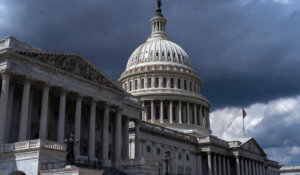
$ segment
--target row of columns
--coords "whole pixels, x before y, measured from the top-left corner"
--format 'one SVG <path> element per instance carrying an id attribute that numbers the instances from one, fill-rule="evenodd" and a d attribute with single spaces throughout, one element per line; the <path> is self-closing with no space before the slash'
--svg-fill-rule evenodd
<path id="1" fill-rule="evenodd" d="M 124 117 L 125 123 L 122 127 L 122 109 L 117 106 L 114 128 L 115 137 L 114 135 L 113 161 L 116 162 L 120 161 L 121 157 L 121 140 L 124 139 L 123 145 L 124 155 L 123 159 L 128 159 L 129 120 L 127 117 Z M 11 116 L 7 115 L 8 111 L 9 92 L 11 92 L 14 88 L 10 89 L 10 82 L 11 74 L 2 74 L 2 84 L 0 102 L 0 143 L 5 143 L 6 126 L 7 120 L 11 121 Z M 30 80 L 26 79 L 23 85 L 23 92 L 22 97 L 20 118 L 19 127 L 18 141 L 23 141 L 27 139 L 28 124 L 29 114 L 29 101 L 31 85 Z M 50 86 L 45 84 L 42 91 L 42 95 L 39 130 L 39 138 L 46 141 L 48 137 L 48 109 Z M 97 101 L 94 99 L 90 99 L 90 112 L 88 156 L 90 160 L 96 160 L 95 151 L 95 137 L 96 127 L 95 129 L 96 117 Z M 105 103 L 102 130 L 102 156 L 101 158 L 104 163 L 108 162 L 109 142 L 109 113 L 111 104 Z M 60 94 L 58 124 L 57 141 L 63 144 L 65 136 L 64 134 L 65 126 L 67 91 L 62 90 Z M 83 97 L 78 94 L 76 98 L 75 121 L 74 127 L 75 135 L 75 139 L 80 139 L 81 135 L 82 101 Z M 76 156 L 80 158 L 80 144 L 75 144 L 74 151 Z M 139 141 L 139 126 L 136 130 L 137 139 L 135 140 Z M 123 131 L 123 138 L 122 137 L 122 129 Z M 138 122 L 135 123 L 138 126 Z"/>
<path id="2" fill-rule="evenodd" d="M 231 170 L 230 169 L 230 158 L 226 156 L 218 154 L 214 154 L 210 152 L 207 152 L 208 168 L 208 174 L 211 175 L 230 175 Z M 202 171 L 200 170 L 201 172 L 198 174 L 202 175 Z M 199 156 L 200 158 L 202 157 L 200 156 Z M 202 165 L 202 160 L 201 163 Z"/>
<path id="3" fill-rule="evenodd" d="M 126 80 L 123 84 L 123 88 L 128 91 L 139 90 L 139 89 L 158 88 L 168 88 L 181 89 L 200 93 L 200 84 L 195 81 L 182 78 L 168 76 L 164 77 L 148 76 L 144 76 L 146 77 L 140 77 Z M 164 87 L 164 84 L 163 79 L 166 78 L 166 87 Z M 158 86 L 156 86 L 156 78 L 158 78 Z M 171 79 L 173 79 L 173 88 L 171 84 L 171 83 Z M 147 82 L 150 80 L 152 82 Z M 147 85 L 149 84 L 150 86 Z"/>
<path id="4" fill-rule="evenodd" d="M 237 156 L 236 155 L 237 171 L 237 175 L 266 175 L 266 170 L 264 164 L 264 163 L 257 161 L 241 157 Z"/>
<path id="5" fill-rule="evenodd" d="M 203 106 L 195 104 L 191 104 L 188 102 L 186 102 L 186 105 L 183 105 L 181 101 L 178 101 L 178 105 L 175 105 L 172 101 L 168 101 L 168 123 L 174 123 L 173 116 L 175 115 L 175 118 L 178 119 L 177 123 L 181 124 L 184 123 L 183 118 L 186 118 L 185 124 L 192 124 L 191 118 L 194 117 L 194 123 L 192 123 L 196 125 L 205 126 L 206 128 L 210 128 L 209 115 L 209 109 Z M 150 109 L 151 111 L 144 110 L 142 114 L 142 120 L 147 121 L 150 114 L 151 113 L 150 119 L 151 123 L 155 123 L 155 113 L 154 109 L 155 103 L 154 105 L 154 100 L 150 100 Z M 160 123 L 164 123 L 164 111 L 165 101 L 161 100 L 159 102 L 160 109 L 159 120 Z M 142 101 L 142 105 L 145 109 L 146 106 L 146 102 L 148 101 Z M 175 106 L 176 110 L 174 115 L 173 111 L 173 107 Z M 192 108 L 192 110 L 189 109 Z"/>
<path id="6" fill-rule="evenodd" d="M 264 163 L 250 159 L 246 158 L 243 158 L 237 155 L 235 157 L 235 166 L 231 166 L 230 158 L 231 157 L 211 152 L 207 152 L 208 170 L 208 175 L 230 175 L 231 171 L 235 171 L 237 175 L 267 175 L 267 171 L 264 167 Z M 197 170 L 199 175 L 203 175 L 202 158 L 200 154 L 198 157 L 198 170 Z M 231 170 L 231 167 L 235 167 L 236 169 L 235 170 Z"/>

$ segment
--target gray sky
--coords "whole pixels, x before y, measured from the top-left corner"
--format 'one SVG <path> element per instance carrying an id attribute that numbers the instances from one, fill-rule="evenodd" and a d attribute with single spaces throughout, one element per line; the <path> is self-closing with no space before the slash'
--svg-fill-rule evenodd
<path id="1" fill-rule="evenodd" d="M 178 44 L 184 48 L 189 55 L 194 68 L 203 81 L 202 93 L 211 101 L 214 121 L 228 120 L 223 117 L 224 113 L 218 115 L 217 111 L 229 110 L 228 114 L 242 107 L 249 108 L 256 104 L 270 105 L 273 101 L 280 102 L 286 105 L 281 99 L 287 99 L 291 98 L 297 101 L 300 90 L 300 48 L 300 31 L 299 0 L 191 0 L 187 1 L 177 0 L 162 0 L 163 15 L 168 19 L 167 30 L 168 35 Z M 80 53 L 109 76 L 117 79 L 124 70 L 128 59 L 132 51 L 147 39 L 151 29 L 149 22 L 150 18 L 154 16 L 156 4 L 155 0 L 60 0 L 29 0 L 25 1 L 15 0 L 0 0 L 0 38 L 11 35 L 18 39 L 46 50 Z M 271 149 L 276 146 L 284 149 L 287 145 L 279 144 L 281 138 L 287 138 L 293 139 L 300 130 L 294 121 L 292 132 L 289 124 L 286 129 L 288 135 L 280 135 L 271 142 L 264 142 L 267 131 L 258 129 L 252 130 L 261 132 L 251 132 L 258 140 L 265 149 Z M 296 163 L 300 164 L 300 160 L 295 158 L 283 163 L 291 164 Z M 292 143 L 288 142 L 288 146 L 299 146 L 299 139 Z M 256 126 L 262 128 L 269 125 L 274 129 L 271 122 Z M 214 127 L 219 134 L 226 131 L 219 128 Z M 300 121 L 300 113 L 292 119 Z M 254 112 L 252 120 L 256 119 L 258 115 Z M 299 106 L 288 108 L 298 110 Z M 281 118 L 285 118 L 287 114 L 282 114 Z M 270 115 L 262 114 L 265 118 Z"/>

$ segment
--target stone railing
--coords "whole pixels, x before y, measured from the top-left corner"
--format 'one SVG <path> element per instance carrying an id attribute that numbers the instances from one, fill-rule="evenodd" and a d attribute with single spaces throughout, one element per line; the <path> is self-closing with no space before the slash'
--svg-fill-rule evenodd
<path id="1" fill-rule="evenodd" d="M 197 139 L 198 143 L 203 144 L 208 143 L 212 144 L 211 143 L 218 145 L 225 146 L 223 147 L 228 147 L 228 143 L 225 141 L 213 136 L 208 136 L 206 137 L 198 137 Z"/>
<path id="2" fill-rule="evenodd" d="M 141 121 L 141 127 L 147 128 L 152 131 L 156 131 L 161 132 L 166 134 L 170 134 L 170 136 L 183 139 L 186 140 L 188 140 L 192 142 L 197 142 L 196 138 L 192 136 L 182 133 L 166 128 L 158 125 L 149 123 L 147 122 Z"/>
<path id="3" fill-rule="evenodd" d="M 232 141 L 228 143 L 229 147 L 239 147 L 242 143 L 239 141 Z"/>
<path id="4" fill-rule="evenodd" d="M 24 150 L 31 149 L 41 148 L 57 150 L 64 151 L 66 151 L 66 146 L 63 144 L 57 143 L 57 142 L 42 140 L 38 139 L 36 140 L 31 140 L 18 142 L 5 144 L 0 144 L 0 153 L 7 152 L 11 152 Z"/>

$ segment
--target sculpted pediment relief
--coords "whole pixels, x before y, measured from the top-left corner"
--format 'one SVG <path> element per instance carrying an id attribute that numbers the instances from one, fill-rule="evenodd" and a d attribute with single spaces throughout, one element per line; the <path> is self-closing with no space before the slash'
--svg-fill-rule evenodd
<path id="1" fill-rule="evenodd" d="M 31 58 L 37 61 L 39 61 L 47 64 L 54 67 L 65 71 L 70 73 L 81 77 L 94 82 L 119 91 L 123 93 L 123 90 L 112 82 L 112 80 L 110 80 L 103 75 L 98 69 L 94 67 L 89 63 L 81 57 L 77 55 L 59 54 L 37 53 L 19 52 L 17 53 Z"/>
<path id="2" fill-rule="evenodd" d="M 241 147 L 242 149 L 247 151 L 261 155 L 264 154 L 264 153 L 257 143 L 253 140 L 249 140 L 248 142 L 244 143 Z"/>

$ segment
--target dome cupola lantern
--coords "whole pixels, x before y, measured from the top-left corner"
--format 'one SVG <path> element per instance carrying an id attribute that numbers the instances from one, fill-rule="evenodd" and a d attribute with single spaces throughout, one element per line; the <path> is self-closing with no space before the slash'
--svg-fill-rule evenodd
<path id="1" fill-rule="evenodd" d="M 150 20 L 152 27 L 152 32 L 150 37 L 147 41 L 152 39 L 158 37 L 168 40 L 170 40 L 170 39 L 167 35 L 165 29 L 166 31 L 166 26 L 167 20 L 162 14 L 161 5 L 161 1 L 159 0 L 157 0 L 157 3 L 158 7 L 157 7 L 155 16 Z"/>

